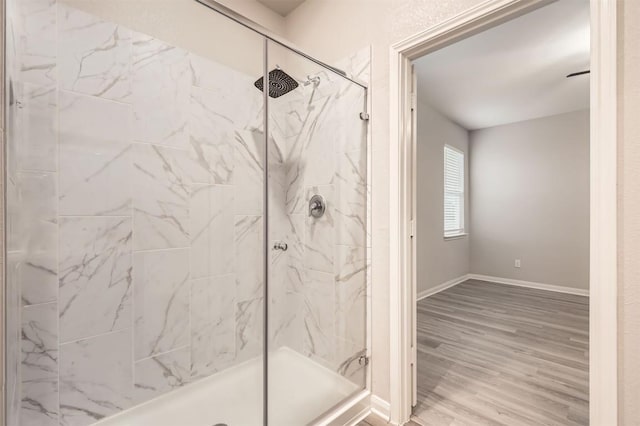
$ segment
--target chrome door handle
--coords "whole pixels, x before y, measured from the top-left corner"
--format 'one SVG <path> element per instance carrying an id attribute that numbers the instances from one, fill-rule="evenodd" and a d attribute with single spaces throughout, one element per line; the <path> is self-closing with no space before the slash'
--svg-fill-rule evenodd
<path id="1" fill-rule="evenodd" d="M 279 241 L 278 241 L 274 243 L 273 248 L 275 250 L 287 251 L 288 247 L 287 243 Z"/>

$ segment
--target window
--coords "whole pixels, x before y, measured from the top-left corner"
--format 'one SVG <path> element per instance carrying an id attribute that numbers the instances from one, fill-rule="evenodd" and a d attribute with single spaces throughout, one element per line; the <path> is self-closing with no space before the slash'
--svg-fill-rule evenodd
<path id="1" fill-rule="evenodd" d="M 464 184 L 465 180 L 464 171 L 464 153 L 461 151 L 446 144 L 444 147 L 444 237 L 452 237 L 459 236 L 464 234 L 464 207 L 465 191 Z"/>

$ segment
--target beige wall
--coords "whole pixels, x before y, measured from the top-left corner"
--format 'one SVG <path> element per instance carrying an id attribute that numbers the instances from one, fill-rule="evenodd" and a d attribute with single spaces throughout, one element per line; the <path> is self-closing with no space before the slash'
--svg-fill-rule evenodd
<path id="1" fill-rule="evenodd" d="M 469 147 L 469 135 L 468 131 L 450 120 L 421 100 L 419 95 L 417 114 L 417 255 L 417 291 L 419 295 L 439 285 L 469 273 L 469 237 L 444 240 L 444 168 L 443 153 L 444 145 L 448 144 L 465 152 L 465 230 L 469 232 Z M 436 258 L 432 253 L 439 253 Z"/>
<path id="2" fill-rule="evenodd" d="M 640 388 L 640 216 L 640 101 L 640 2 L 635 0 L 618 1 L 622 7 L 619 11 L 619 35 L 622 39 L 619 43 L 619 133 L 618 137 L 619 163 L 619 205 L 619 318 L 620 324 L 619 333 L 620 345 L 619 359 L 620 425 L 631 426 L 640 425 L 640 406 L 638 399 Z"/>
<path id="3" fill-rule="evenodd" d="M 470 172 L 471 176 L 471 273 L 588 290 L 589 280 L 589 111 L 585 110 L 478 130 L 470 132 L 471 140 Z M 514 268 L 515 259 L 521 259 L 521 268 Z"/>

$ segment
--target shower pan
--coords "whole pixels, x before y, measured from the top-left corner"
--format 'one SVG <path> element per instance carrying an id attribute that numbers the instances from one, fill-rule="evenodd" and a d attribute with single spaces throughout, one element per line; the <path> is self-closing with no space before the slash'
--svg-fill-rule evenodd
<path id="1" fill-rule="evenodd" d="M 146 1 L 90 2 L 83 0 L 6 0 L 4 85 L 5 157 L 4 348 L 4 410 L 6 426 L 165 426 L 352 424 L 369 406 L 369 210 L 367 87 L 370 51 L 355 52 L 335 68 L 316 60 L 213 1 Z"/>

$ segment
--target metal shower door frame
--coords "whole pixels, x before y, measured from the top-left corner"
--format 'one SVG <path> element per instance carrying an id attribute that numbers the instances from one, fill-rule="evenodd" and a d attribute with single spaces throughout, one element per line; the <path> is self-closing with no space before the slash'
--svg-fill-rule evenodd
<path id="1" fill-rule="evenodd" d="M 259 24 L 239 14 L 214 0 L 194 0 L 263 37 L 263 78 L 265 90 L 263 90 L 264 114 L 264 151 L 265 165 L 263 169 L 263 205 L 264 219 L 263 240 L 264 260 L 263 269 L 265 277 L 263 347 L 264 352 L 263 363 L 263 424 L 268 426 L 268 362 L 269 276 L 269 205 L 269 193 L 268 189 L 269 171 L 269 154 L 268 150 L 269 126 L 269 92 L 268 88 L 269 64 L 269 44 L 274 43 L 310 61 L 360 87 L 364 90 L 363 109 L 362 113 L 369 119 L 368 111 L 370 107 L 369 90 L 368 85 L 345 72 L 322 61 L 308 54 L 293 46 L 286 40 L 274 34 Z M 322 414 L 314 420 L 313 425 L 323 425 L 349 423 L 355 418 L 364 417 L 363 413 L 370 411 L 370 367 L 367 368 L 365 389 L 350 397 L 339 405 Z M 370 139 L 367 134 L 367 185 L 370 185 Z M 367 306 L 366 327 L 368 331 L 370 324 L 370 303 Z M 367 354 L 370 355 L 370 347 L 369 332 L 366 338 Z M 367 216 L 367 234 L 369 234 L 370 220 Z M 369 288 L 369 281 L 364 284 Z M 366 131 L 370 134 L 370 126 Z M 367 198 L 367 205 L 371 201 Z"/>

